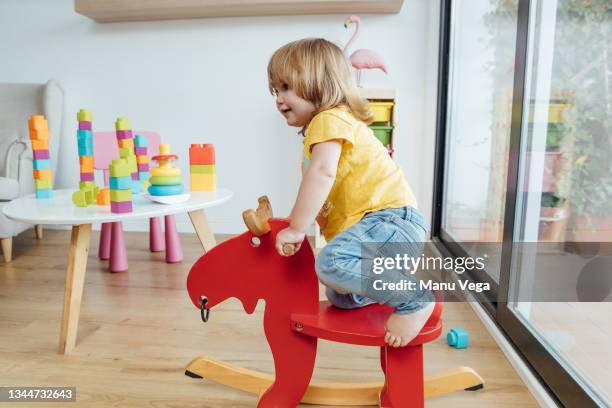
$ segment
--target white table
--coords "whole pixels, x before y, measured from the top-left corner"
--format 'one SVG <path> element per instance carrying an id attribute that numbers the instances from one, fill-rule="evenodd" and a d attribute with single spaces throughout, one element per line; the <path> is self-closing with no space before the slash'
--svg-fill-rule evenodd
<path id="1" fill-rule="evenodd" d="M 152 202 L 140 195 L 133 196 L 133 213 L 116 214 L 110 213 L 110 206 L 93 206 L 82 208 L 76 207 L 71 201 L 72 193 L 76 190 L 55 190 L 53 199 L 37 199 L 32 195 L 14 200 L 2 208 L 8 218 L 32 224 L 72 225 L 72 230 L 68 261 L 64 302 L 61 322 L 59 352 L 64 355 L 71 351 L 75 346 L 90 240 L 92 224 L 97 223 L 124 221 L 132 219 L 150 218 L 187 212 L 205 252 L 209 250 L 216 244 L 203 209 L 224 203 L 232 197 L 233 193 L 226 189 L 218 189 L 214 192 L 192 192 L 189 200 L 179 204 L 165 205 Z"/>

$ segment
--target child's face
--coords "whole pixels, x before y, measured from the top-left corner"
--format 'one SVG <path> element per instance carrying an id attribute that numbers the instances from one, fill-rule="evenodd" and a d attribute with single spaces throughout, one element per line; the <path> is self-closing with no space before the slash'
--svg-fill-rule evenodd
<path id="1" fill-rule="evenodd" d="M 288 125 L 296 127 L 301 127 L 305 126 L 309 123 L 313 116 L 315 109 L 314 105 L 310 102 L 300 97 L 286 84 L 280 84 L 274 87 L 274 94 L 276 98 L 276 106 L 279 111 L 285 118 Z"/>

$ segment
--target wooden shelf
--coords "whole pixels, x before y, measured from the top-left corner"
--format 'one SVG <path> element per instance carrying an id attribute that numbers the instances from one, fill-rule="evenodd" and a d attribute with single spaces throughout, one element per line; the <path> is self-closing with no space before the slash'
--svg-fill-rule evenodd
<path id="1" fill-rule="evenodd" d="M 404 0 L 75 0 L 74 5 L 76 12 L 101 23 L 114 22 L 165 20 L 223 17 L 258 16 L 325 14 L 360 14 L 364 13 L 391 14 L 399 12 Z"/>

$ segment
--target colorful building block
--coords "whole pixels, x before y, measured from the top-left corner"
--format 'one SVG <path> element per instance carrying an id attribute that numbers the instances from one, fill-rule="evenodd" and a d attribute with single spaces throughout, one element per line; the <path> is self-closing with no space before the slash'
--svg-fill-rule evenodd
<path id="1" fill-rule="evenodd" d="M 35 129 L 48 129 L 48 123 L 44 116 L 45 115 L 32 115 L 28 121 L 28 126 L 30 130 Z"/>
<path id="2" fill-rule="evenodd" d="M 123 177 L 130 176 L 131 172 L 126 159 L 114 159 L 110 165 L 110 176 L 115 177 Z"/>
<path id="3" fill-rule="evenodd" d="M 42 140 L 30 139 L 32 145 L 32 149 L 35 150 L 48 150 L 49 146 L 49 142 L 48 139 Z"/>
<path id="4" fill-rule="evenodd" d="M 48 150 L 34 150 L 33 153 L 33 158 L 36 160 L 46 160 L 50 159 L 49 152 Z"/>
<path id="5" fill-rule="evenodd" d="M 148 139 L 143 135 L 136 135 L 134 138 L 134 143 L 137 148 L 148 147 Z M 146 155 L 146 150 L 145 153 Z"/>
<path id="6" fill-rule="evenodd" d="M 111 190 L 118 189 L 116 190 L 121 190 L 130 189 L 132 186 L 132 180 L 130 176 L 118 177 L 111 177 L 113 176 L 109 177 L 109 186 Z"/>
<path id="7" fill-rule="evenodd" d="M 148 173 L 150 169 L 150 167 L 149 163 L 146 163 L 142 164 L 137 164 L 138 172 L 146 172 Z"/>
<path id="8" fill-rule="evenodd" d="M 131 125 L 128 119 L 127 118 L 119 117 L 121 118 L 117 118 L 115 122 L 115 129 L 118 130 L 131 130 Z"/>
<path id="9" fill-rule="evenodd" d="M 88 181 L 95 182 L 95 176 L 93 172 L 87 173 L 81 172 L 80 175 L 80 181 Z"/>
<path id="10" fill-rule="evenodd" d="M 216 191 L 216 174 L 190 174 L 190 191 Z"/>
<path id="11" fill-rule="evenodd" d="M 79 189 L 82 190 L 88 189 L 92 189 L 96 188 L 96 186 L 95 182 L 89 181 L 80 181 L 79 184 Z"/>
<path id="12" fill-rule="evenodd" d="M 50 169 L 50 160 L 45 160 L 33 160 L 33 169 L 35 170 L 39 170 Z"/>
<path id="13" fill-rule="evenodd" d="M 53 190 L 49 189 L 38 189 L 36 190 L 35 191 L 35 197 L 38 199 L 45 199 L 52 198 L 53 194 Z"/>
<path id="14" fill-rule="evenodd" d="M 133 151 L 134 147 L 133 139 L 129 138 L 125 138 L 127 139 L 118 139 L 118 146 L 121 148 L 127 148 Z"/>
<path id="15" fill-rule="evenodd" d="M 35 188 L 38 189 L 52 189 L 52 181 L 49 177 L 49 179 L 35 179 Z"/>
<path id="16" fill-rule="evenodd" d="M 92 130 L 92 122 L 90 121 L 79 121 L 78 124 L 78 130 Z"/>
<path id="17" fill-rule="evenodd" d="M 190 165 L 190 173 L 193 174 L 214 174 L 215 172 L 215 165 L 192 165 L 194 164 Z"/>
<path id="18" fill-rule="evenodd" d="M 214 145 L 210 144 L 191 144 L 189 150 L 189 159 L 190 165 L 199 164 L 215 164 L 215 154 Z"/>
<path id="19" fill-rule="evenodd" d="M 77 114 L 77 121 L 80 122 L 92 122 L 93 118 L 92 113 L 88 110 L 84 109 L 80 109 L 78 113 Z"/>
<path id="20" fill-rule="evenodd" d="M 30 140 L 44 141 L 48 141 L 50 136 L 49 137 L 49 133 L 48 129 L 30 129 L 29 132 Z"/>
<path id="21" fill-rule="evenodd" d="M 33 170 L 34 176 L 34 178 L 38 180 L 43 179 L 50 179 L 52 178 L 52 174 L 50 169 L 44 169 L 40 170 Z"/>
<path id="22" fill-rule="evenodd" d="M 114 213 L 128 213 L 133 211 L 132 201 L 114 202 L 112 200 L 110 204 L 111 208 L 111 212 Z"/>
<path id="23" fill-rule="evenodd" d="M 110 205 L 111 201 L 110 190 L 109 188 L 100 188 L 97 196 L 96 203 L 98 205 L 106 206 Z"/>
<path id="24" fill-rule="evenodd" d="M 148 156 L 144 155 L 138 155 L 137 157 L 136 155 L 136 160 L 137 164 L 145 164 L 149 163 L 149 159 Z"/>
<path id="25" fill-rule="evenodd" d="M 447 342 L 449 346 L 459 349 L 464 349 L 468 347 L 469 339 L 469 335 L 466 329 L 459 327 L 455 327 L 450 330 L 447 335 Z"/>
<path id="26" fill-rule="evenodd" d="M 111 189 L 110 192 L 111 202 L 130 201 L 132 200 L 132 190 L 130 189 Z"/>
<path id="27" fill-rule="evenodd" d="M 80 165 L 87 165 L 93 167 L 94 167 L 94 156 L 81 156 L 80 155 L 79 160 Z"/>

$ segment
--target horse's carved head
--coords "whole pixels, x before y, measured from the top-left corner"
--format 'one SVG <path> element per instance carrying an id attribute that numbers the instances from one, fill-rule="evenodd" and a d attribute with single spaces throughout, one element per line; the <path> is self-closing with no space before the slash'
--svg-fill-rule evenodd
<path id="1" fill-rule="evenodd" d="M 287 312 L 299 310 L 301 303 L 317 302 L 318 286 L 316 275 L 314 271 L 314 257 L 309 244 L 303 244 L 293 256 L 285 257 L 278 254 L 275 248 L 276 233 L 288 226 L 288 220 L 272 218 L 272 208 L 266 196 L 260 198 L 258 210 L 247 210 L 243 212 L 243 219 L 249 230 L 242 234 L 221 243 L 199 258 L 192 267 L 187 279 L 187 287 L 190 298 L 196 307 L 200 308 L 202 299 L 205 299 L 204 309 L 210 309 L 230 297 L 236 297 L 241 301 L 245 310 L 249 314 L 253 312 L 259 299 L 266 299 L 266 308 L 272 304 L 286 308 Z"/>

